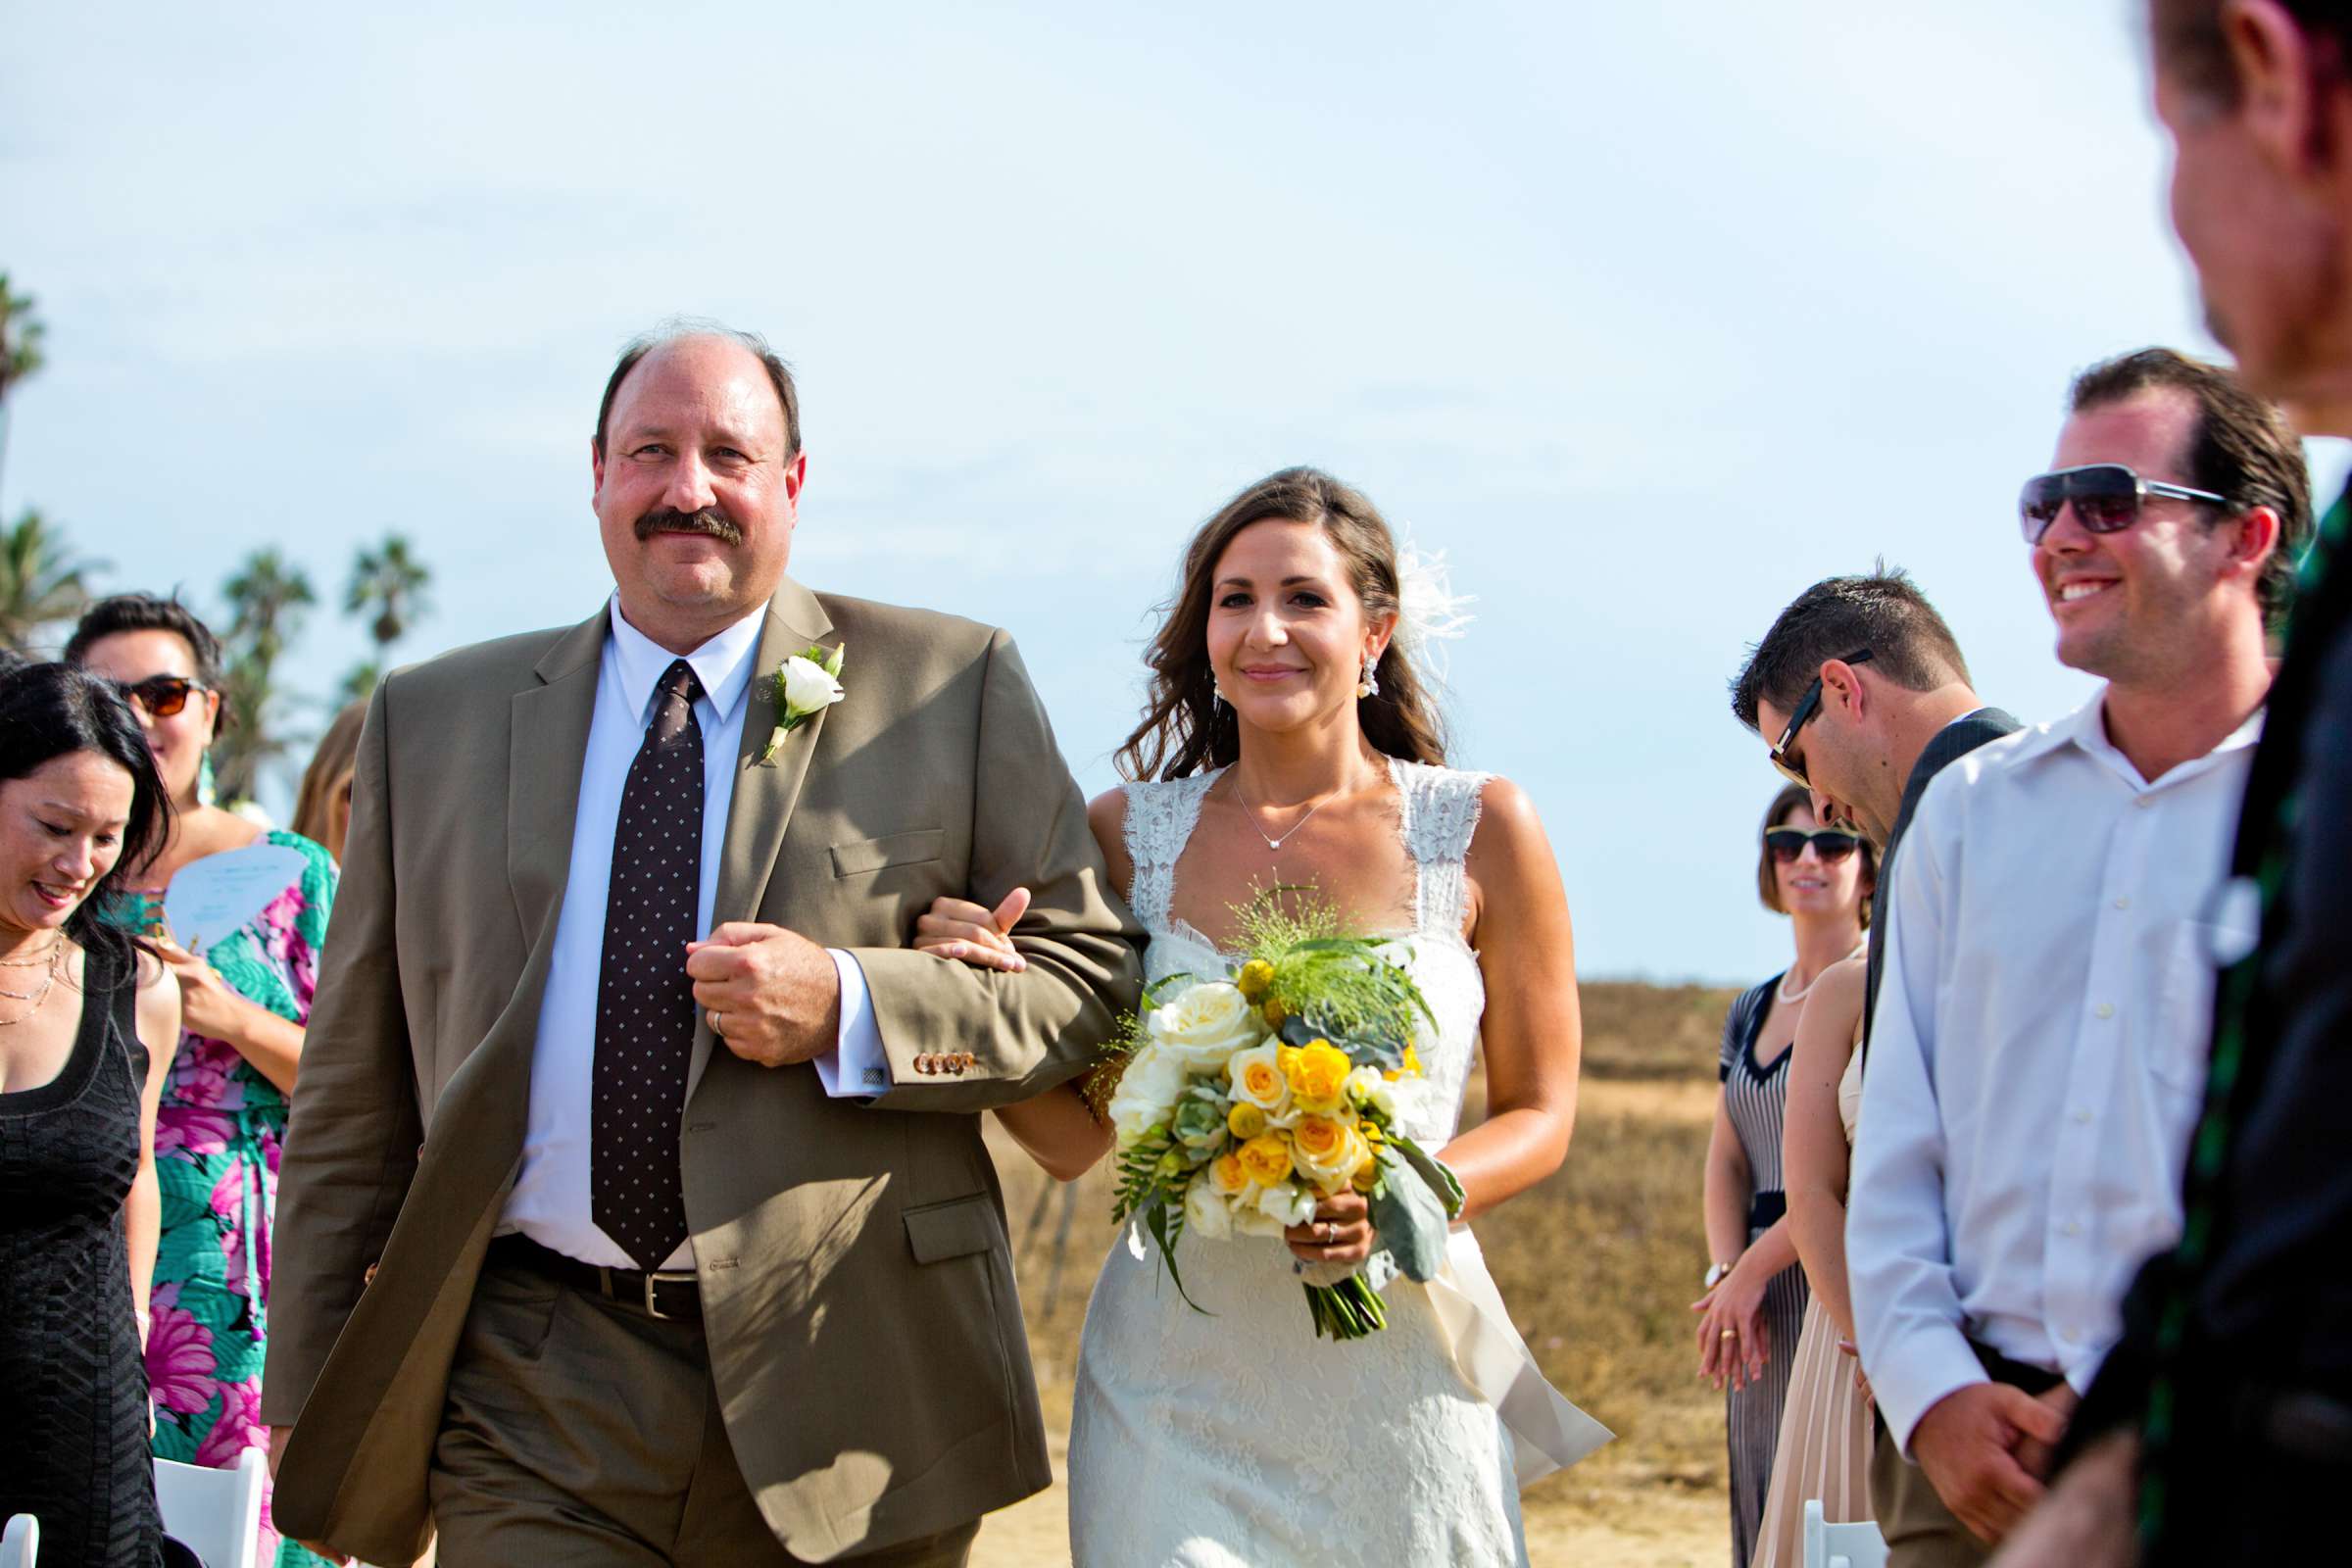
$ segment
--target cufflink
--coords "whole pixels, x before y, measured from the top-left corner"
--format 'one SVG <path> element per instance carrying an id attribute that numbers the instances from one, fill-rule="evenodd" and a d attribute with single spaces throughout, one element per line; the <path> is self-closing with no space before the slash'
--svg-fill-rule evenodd
<path id="1" fill-rule="evenodd" d="M 887 1087 L 887 1075 L 883 1068 L 869 1067 L 864 1070 L 863 1081 L 865 1087 L 877 1089 Z"/>

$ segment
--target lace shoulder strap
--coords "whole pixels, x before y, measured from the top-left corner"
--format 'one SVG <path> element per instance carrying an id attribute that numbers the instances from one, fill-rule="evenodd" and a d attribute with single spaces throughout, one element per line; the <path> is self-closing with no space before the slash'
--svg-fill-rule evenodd
<path id="1" fill-rule="evenodd" d="M 1175 866 L 1196 826 L 1202 799 L 1218 773 L 1212 772 L 1170 781 L 1145 781 L 1126 784 L 1123 837 L 1134 871 L 1128 899 L 1137 918 L 1150 931 L 1162 934 L 1173 929 L 1172 902 Z"/>
<path id="2" fill-rule="evenodd" d="M 1406 850 L 1418 868 L 1417 928 L 1458 931 L 1467 908 L 1466 858 L 1480 818 L 1484 788 L 1493 775 L 1411 763 L 1397 764 Z"/>

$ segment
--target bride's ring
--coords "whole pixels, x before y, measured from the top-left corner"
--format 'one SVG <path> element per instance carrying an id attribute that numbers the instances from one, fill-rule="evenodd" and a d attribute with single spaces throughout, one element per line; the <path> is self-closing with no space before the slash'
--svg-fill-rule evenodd
<path id="1" fill-rule="evenodd" d="M 1334 1225 L 1329 1222 L 1324 1222 L 1319 1227 L 1322 1244 L 1328 1247 L 1333 1244 L 1333 1240 L 1336 1233 Z"/>

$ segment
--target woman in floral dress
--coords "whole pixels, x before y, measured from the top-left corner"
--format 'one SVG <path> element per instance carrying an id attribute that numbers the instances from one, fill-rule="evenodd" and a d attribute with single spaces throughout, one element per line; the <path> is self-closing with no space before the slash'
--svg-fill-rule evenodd
<path id="1" fill-rule="evenodd" d="M 155 945 L 179 981 L 185 1027 L 157 1116 L 154 1150 L 163 1209 L 146 1359 L 156 1421 L 154 1450 L 160 1457 L 210 1467 L 232 1468 L 245 1448 L 267 1449 L 270 1434 L 258 1415 L 267 1344 L 270 1235 L 279 1152 L 337 873 L 324 849 L 300 835 L 265 830 L 207 801 L 205 755 L 221 720 L 218 643 L 202 622 L 175 602 L 129 594 L 102 602 L 82 617 L 67 656 L 123 691 L 140 721 L 174 809 L 169 841 L 132 879 L 140 893 L 122 917 L 159 934 Z M 300 865 L 281 892 L 237 931 L 196 956 L 161 935 L 163 900 L 173 876 L 205 858 L 264 843 L 296 852 Z M 292 1542 L 278 1543 L 265 1501 L 262 1562 L 296 1568 L 325 1561 Z"/>

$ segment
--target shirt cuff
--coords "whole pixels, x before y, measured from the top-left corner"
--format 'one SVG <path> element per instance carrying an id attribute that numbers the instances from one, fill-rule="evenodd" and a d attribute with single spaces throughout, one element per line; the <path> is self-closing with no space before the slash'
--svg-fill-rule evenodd
<path id="1" fill-rule="evenodd" d="M 839 1025 L 835 1050 L 812 1059 L 821 1086 L 829 1097 L 839 1099 L 869 1099 L 879 1097 L 891 1087 L 887 1056 L 861 967 L 848 951 L 827 948 L 839 980 Z"/>

